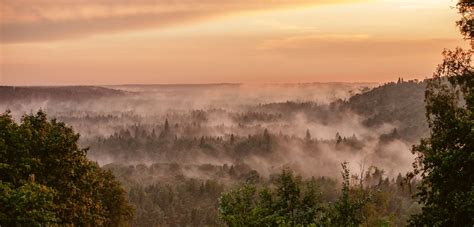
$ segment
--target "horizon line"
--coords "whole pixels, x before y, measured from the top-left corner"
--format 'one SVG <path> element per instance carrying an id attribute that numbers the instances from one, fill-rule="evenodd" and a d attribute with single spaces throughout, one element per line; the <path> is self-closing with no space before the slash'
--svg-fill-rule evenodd
<path id="1" fill-rule="evenodd" d="M 26 85 L 0 84 L 0 87 L 105 87 L 134 86 L 229 86 L 252 85 L 300 85 L 323 84 L 382 84 L 391 82 L 395 81 L 379 82 L 370 82 L 366 81 L 358 82 L 329 81 L 327 82 L 286 82 L 256 83 L 152 83 L 148 84 L 142 83 L 107 84 L 48 84 Z"/>

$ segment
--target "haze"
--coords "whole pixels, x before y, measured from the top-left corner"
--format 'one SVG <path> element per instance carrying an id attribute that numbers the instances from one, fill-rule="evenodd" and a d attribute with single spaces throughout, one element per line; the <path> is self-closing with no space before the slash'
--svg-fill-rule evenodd
<path id="1" fill-rule="evenodd" d="M 127 84 L 218 83 L 282 83 L 339 81 L 344 82 L 381 82 L 392 81 L 401 76 L 410 79 L 422 79 L 430 77 L 434 67 L 440 62 L 442 49 L 466 45 L 458 34 L 454 22 L 457 18 L 454 1 L 448 0 L 407 1 L 403 0 L 345 0 L 331 1 L 327 0 L 227 1 L 207 0 L 203 1 L 191 0 L 169 1 L 165 0 L 115 1 L 103 0 L 95 1 L 75 0 L 66 2 L 49 0 L 0 0 L 1 21 L 0 70 L 0 84 L 9 85 Z"/>

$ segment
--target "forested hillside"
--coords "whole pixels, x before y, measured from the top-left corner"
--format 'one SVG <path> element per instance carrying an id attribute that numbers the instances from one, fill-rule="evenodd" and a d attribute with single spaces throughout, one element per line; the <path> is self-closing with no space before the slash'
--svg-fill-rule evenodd
<path id="1" fill-rule="evenodd" d="M 386 123 L 393 123 L 399 125 L 397 129 L 399 134 L 404 140 L 411 141 L 416 141 L 422 137 L 427 136 L 428 126 L 425 120 L 424 98 L 426 86 L 426 82 L 411 81 L 405 82 L 401 79 L 396 83 L 389 83 L 366 92 L 352 96 L 344 105 L 356 113 L 366 117 L 364 124 L 371 127 Z"/>
<path id="2" fill-rule="evenodd" d="M 310 203 L 317 205 L 321 220 L 330 221 L 339 211 L 333 206 L 341 195 L 341 161 L 349 161 L 348 168 L 352 173 L 348 180 L 352 186 L 358 185 L 372 192 L 364 205 L 364 212 L 356 214 L 371 223 L 390 223 L 397 226 L 405 223 L 409 215 L 419 210 L 419 205 L 409 196 L 416 182 L 409 182 L 402 176 L 411 169 L 412 155 L 409 148 L 426 130 L 426 125 L 413 119 L 424 117 L 423 100 L 424 82 L 401 82 L 385 84 L 369 90 L 364 84 L 358 87 L 336 85 L 349 90 L 334 90 L 335 94 L 328 94 L 325 101 L 308 101 L 295 99 L 300 94 L 294 94 L 298 86 L 283 86 L 268 88 L 272 94 L 278 89 L 288 97 L 285 101 L 274 102 L 277 97 L 260 97 L 248 96 L 247 89 L 234 85 L 158 87 L 150 86 L 127 88 L 128 92 L 110 88 L 64 87 L 44 90 L 36 88 L 30 88 L 4 99 L 0 104 L 17 116 L 36 108 L 41 108 L 56 118 L 69 124 L 82 135 L 79 145 L 90 148 L 86 156 L 113 173 L 127 191 L 128 199 L 135 209 L 135 218 L 132 224 L 139 226 L 220 225 L 230 220 L 219 216 L 219 197 L 225 192 L 245 183 L 257 191 L 270 189 L 269 196 L 278 201 L 279 195 L 272 191 L 277 179 L 288 169 L 292 170 L 303 192 L 306 183 L 313 181 L 318 199 Z M 39 101 L 19 104 L 28 96 L 34 96 Z M 304 85 L 304 90 L 312 89 L 317 90 L 319 85 Z M 236 95 L 246 102 L 233 103 Z M 66 97 L 63 99 L 50 98 L 52 94 Z"/>
<path id="3" fill-rule="evenodd" d="M 4 86 L 0 86 L 0 102 L 5 103 L 14 104 L 20 102 L 49 101 L 61 101 L 74 102 L 107 97 L 124 95 L 125 92 L 117 90 L 94 86 L 67 86 L 63 87 L 59 86 L 53 87 L 22 87 Z"/>

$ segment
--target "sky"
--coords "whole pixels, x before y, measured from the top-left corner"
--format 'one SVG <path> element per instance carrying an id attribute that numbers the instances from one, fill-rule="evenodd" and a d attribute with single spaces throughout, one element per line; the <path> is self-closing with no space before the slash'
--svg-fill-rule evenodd
<path id="1" fill-rule="evenodd" d="M 443 48 L 468 47 L 455 26 L 455 22 L 458 18 L 454 0 L 235 0 L 23 0 L 0 0 L 0 85 L 77 85 L 150 84 L 242 83 L 364 82 L 380 82 L 395 81 L 399 76 L 408 79 L 423 79 L 431 77 L 436 65 L 441 62 Z"/>

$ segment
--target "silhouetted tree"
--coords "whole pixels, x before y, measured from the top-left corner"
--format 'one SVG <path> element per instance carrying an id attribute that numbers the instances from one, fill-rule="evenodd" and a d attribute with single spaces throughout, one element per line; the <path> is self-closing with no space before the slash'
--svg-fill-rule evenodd
<path id="1" fill-rule="evenodd" d="M 430 130 L 430 137 L 421 140 L 420 144 L 414 147 L 413 152 L 418 156 L 414 164 L 415 169 L 414 174 L 420 174 L 422 179 L 416 196 L 423 205 L 422 212 L 412 218 L 410 224 L 417 226 L 423 225 L 436 226 L 474 226 L 474 172 L 474 91 L 474 74 L 471 59 L 472 50 L 466 51 L 458 48 L 453 51 L 447 50 L 443 51 L 444 61 L 438 67 L 433 79 L 429 81 L 425 94 L 426 114 Z M 473 38 L 473 12 L 474 0 L 460 0 L 457 5 L 462 17 L 457 23 L 463 35 L 467 38 Z"/>
<path id="2" fill-rule="evenodd" d="M 426 93 L 426 108 L 429 125 L 431 130 L 430 137 L 422 140 L 420 144 L 414 147 L 413 152 L 418 156 L 415 165 L 415 173 L 421 173 L 422 179 L 417 196 L 423 205 L 423 212 L 413 218 L 412 224 L 417 225 L 423 224 L 449 226 L 472 226 L 474 222 L 474 176 L 474 136 L 473 132 L 474 128 L 474 76 L 470 61 L 470 53 L 457 49 L 456 51 L 444 51 L 445 61 L 439 66 L 434 78 L 429 82 Z"/>
<path id="3" fill-rule="evenodd" d="M 267 129 L 265 127 L 263 134 L 263 141 L 264 149 L 267 151 L 271 151 L 271 136 Z"/>
<path id="4" fill-rule="evenodd" d="M 170 128 L 169 123 L 167 118 L 165 121 L 164 127 L 164 131 L 167 132 L 171 129 Z"/>
<path id="5" fill-rule="evenodd" d="M 457 22 L 458 27 L 459 27 L 461 32 L 464 36 L 464 37 L 468 39 L 472 39 L 474 36 L 474 5 L 474 0 L 459 0 L 458 4 L 457 2 L 457 7 L 458 11 L 461 15 L 461 19 Z"/>
<path id="6" fill-rule="evenodd" d="M 340 144 L 343 140 L 340 134 L 338 133 L 340 132 L 337 132 L 335 137 L 336 141 L 336 144 Z"/>
<path id="7" fill-rule="evenodd" d="M 230 144 L 234 144 L 235 140 L 235 138 L 234 134 L 231 134 L 230 137 Z"/>
<path id="8" fill-rule="evenodd" d="M 309 129 L 307 129 L 306 132 L 305 139 L 306 141 L 310 141 L 311 139 L 311 135 Z"/>

